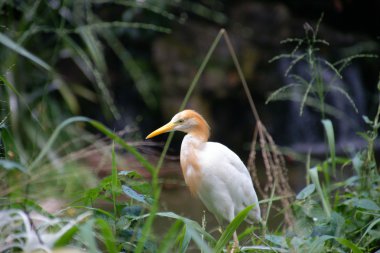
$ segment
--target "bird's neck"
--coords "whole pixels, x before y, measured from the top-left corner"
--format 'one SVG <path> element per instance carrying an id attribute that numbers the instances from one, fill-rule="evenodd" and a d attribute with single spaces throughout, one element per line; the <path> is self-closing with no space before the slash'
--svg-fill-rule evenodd
<path id="1" fill-rule="evenodd" d="M 194 135 L 189 132 L 184 138 L 182 142 L 180 157 L 180 162 L 183 174 L 185 181 L 189 188 L 191 193 L 195 196 L 197 194 L 198 184 L 200 180 L 199 175 L 200 177 L 201 167 L 199 163 L 199 155 L 198 151 L 202 149 L 202 145 L 206 142 L 198 138 L 198 135 Z"/>
<path id="2" fill-rule="evenodd" d="M 208 125 L 206 121 L 201 118 L 198 120 L 198 124 L 194 127 L 188 132 L 188 135 L 192 136 L 193 138 L 198 140 L 201 142 L 207 142 L 210 136 L 210 130 Z"/>

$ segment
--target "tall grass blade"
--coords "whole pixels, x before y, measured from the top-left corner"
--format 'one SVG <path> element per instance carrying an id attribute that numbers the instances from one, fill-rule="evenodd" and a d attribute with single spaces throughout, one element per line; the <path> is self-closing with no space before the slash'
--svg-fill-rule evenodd
<path id="1" fill-rule="evenodd" d="M 105 30 L 102 34 L 103 38 L 106 40 L 108 45 L 114 52 L 123 64 L 124 68 L 132 78 L 135 86 L 137 90 L 140 94 L 146 105 L 151 108 L 155 108 L 158 103 L 157 99 L 152 91 L 154 84 L 150 74 L 143 70 L 139 65 L 131 54 L 127 49 L 116 36 L 111 31 Z"/>
<path id="2" fill-rule="evenodd" d="M 43 128 L 40 121 L 39 120 L 35 115 L 29 104 L 16 88 L 15 88 L 13 84 L 8 81 L 4 76 L 0 75 L 0 81 L 9 89 L 17 95 L 17 96 L 27 109 L 30 114 L 35 122 L 39 125 L 42 130 Z"/>
<path id="3" fill-rule="evenodd" d="M 254 117 L 256 121 L 260 121 L 260 118 L 255 105 L 251 94 L 247 83 L 243 72 L 239 62 L 235 51 L 227 32 L 223 29 L 221 29 L 221 33 L 222 32 L 230 54 L 232 58 L 234 65 L 237 70 L 245 92 Z"/>
<path id="4" fill-rule="evenodd" d="M 180 241 L 179 245 L 180 247 L 180 253 L 185 253 L 187 251 L 189 244 L 191 240 L 191 236 L 188 230 L 187 226 L 183 226 L 183 230 L 181 236 L 179 237 Z"/>
<path id="5" fill-rule="evenodd" d="M 112 22 L 101 22 L 85 25 L 79 27 L 74 31 L 79 32 L 83 29 L 87 29 L 93 31 L 99 30 L 99 32 L 103 32 L 102 30 L 107 30 L 114 28 L 124 28 L 141 29 L 150 30 L 163 33 L 169 34 L 171 31 L 171 29 L 166 27 L 159 26 L 154 24 L 137 22 L 126 22 L 114 21 Z"/>
<path id="6" fill-rule="evenodd" d="M 271 209 L 274 198 L 275 191 L 277 183 L 277 179 L 276 177 L 273 185 L 273 186 L 271 190 L 271 194 L 269 199 L 268 208 L 267 206 L 267 211 L 264 223 L 265 225 L 263 228 L 264 234 L 266 233 L 266 227 L 267 221 L 268 221 Z"/>
<path id="7" fill-rule="evenodd" d="M 238 214 L 229 225 L 228 225 L 218 241 L 217 241 L 216 245 L 214 249 L 217 253 L 222 251 L 225 246 L 227 245 L 233 234 L 243 221 L 244 221 L 248 214 L 254 206 L 255 205 L 252 205 L 247 207 Z"/>
<path id="8" fill-rule="evenodd" d="M 68 36 L 62 36 L 63 39 L 68 45 L 79 57 L 81 61 L 80 61 L 74 57 L 73 60 L 76 62 L 80 62 L 76 64 L 82 71 L 88 79 L 96 84 L 96 88 L 98 89 L 105 104 L 106 105 L 102 104 L 102 109 L 106 111 L 111 113 L 116 119 L 120 118 L 120 114 L 114 103 L 114 102 L 106 83 L 104 79 L 105 74 L 105 70 L 102 72 L 97 66 L 92 63 L 91 59 L 88 55 L 73 39 Z M 95 50 L 92 54 L 96 54 L 98 51 Z M 93 45 L 88 45 L 88 47 L 93 48 Z M 86 42 L 90 43 L 87 39 Z"/>
<path id="9" fill-rule="evenodd" d="M 105 135 L 113 140 L 121 146 L 128 152 L 132 154 L 152 175 L 155 169 L 153 165 L 148 162 L 136 149 L 127 143 L 121 138 L 114 133 L 101 123 L 97 121 L 88 118 L 86 117 L 78 116 L 76 117 L 72 117 L 68 119 L 63 122 L 55 129 L 53 133 L 44 147 L 40 152 L 36 158 L 29 167 L 29 171 L 32 171 L 36 166 L 40 165 L 41 161 L 52 147 L 55 141 L 63 129 L 67 126 L 74 123 L 81 122 L 86 122 L 88 123 L 101 132 Z"/>
<path id="10" fill-rule="evenodd" d="M 112 143 L 111 156 L 112 162 L 111 181 L 111 185 L 112 199 L 114 211 L 114 215 L 115 217 L 117 216 L 116 199 L 117 192 L 119 187 L 118 186 L 118 176 L 116 160 L 115 149 L 114 142 Z"/>
<path id="11" fill-rule="evenodd" d="M 96 223 L 100 231 L 100 234 L 104 241 L 103 241 L 108 253 L 117 253 L 119 252 L 116 247 L 116 240 L 114 236 L 111 228 L 109 224 L 109 223 L 104 220 L 99 218 L 100 219 L 96 219 Z"/>
<path id="12" fill-rule="evenodd" d="M 329 146 L 331 163 L 332 167 L 332 172 L 335 177 L 336 171 L 336 156 L 334 131 L 333 126 L 331 120 L 327 119 L 323 120 L 322 121 L 322 122 L 325 132 L 327 139 L 327 141 Z"/>
<path id="13" fill-rule="evenodd" d="M 213 243 L 215 242 L 215 240 L 212 236 L 202 229 L 202 227 L 196 222 L 185 217 L 179 215 L 172 212 L 159 212 L 155 213 L 155 215 L 160 217 L 164 217 L 173 219 L 180 220 L 186 225 L 186 232 L 197 245 L 199 248 L 203 250 L 203 252 L 208 253 L 213 252 L 211 249 L 204 240 L 205 239 Z M 136 220 L 143 219 L 147 217 L 151 216 L 151 213 L 143 215 L 133 218 Z"/>
<path id="14" fill-rule="evenodd" d="M 380 218 L 379 218 L 375 220 L 371 222 L 371 223 L 367 228 L 361 237 L 358 243 L 359 245 L 360 243 L 369 232 L 370 231 L 371 231 L 373 227 L 379 223 L 380 223 Z"/>
<path id="15" fill-rule="evenodd" d="M 100 252 L 97 246 L 97 243 L 95 238 L 94 227 L 95 220 L 89 220 L 89 221 L 84 224 L 85 225 L 80 226 L 79 231 L 78 238 L 79 236 L 79 241 L 80 241 L 85 245 L 88 252 L 93 253 L 100 253 Z"/>
<path id="16" fill-rule="evenodd" d="M 198 231 L 191 226 L 188 226 L 190 224 L 187 224 L 187 229 L 189 234 L 197 246 L 201 251 L 203 253 L 214 253 L 217 251 L 212 250 L 209 246 L 204 240 L 201 236 Z"/>
<path id="17" fill-rule="evenodd" d="M 329 201 L 323 192 L 322 188 L 319 181 L 318 171 L 316 167 L 314 167 L 309 170 L 309 172 L 311 180 L 316 187 L 317 191 L 322 203 L 323 208 L 328 218 L 329 217 L 330 219 L 331 215 L 331 208 L 329 204 Z"/>
<path id="18" fill-rule="evenodd" d="M 50 72 L 52 69 L 50 65 L 49 65 L 44 61 L 27 50 L 23 47 L 18 44 L 2 33 L 0 33 L 0 43 L 19 54 L 25 57 L 30 60 L 37 65 Z"/>
<path id="19" fill-rule="evenodd" d="M 193 92 L 193 91 L 201 76 L 213 53 L 221 38 L 225 33 L 225 29 L 221 29 L 215 38 L 208 51 L 199 68 L 193 80 L 192 81 L 183 101 L 178 111 L 182 111 L 186 106 L 189 99 Z"/>
<path id="20" fill-rule="evenodd" d="M 183 222 L 179 220 L 178 220 L 174 222 L 174 223 L 165 235 L 163 239 L 159 241 L 161 242 L 159 247 L 157 251 L 158 253 L 162 253 L 171 252 L 170 250 L 174 245 L 176 242 L 176 238 L 177 238 L 181 228 L 183 226 Z"/>
<path id="21" fill-rule="evenodd" d="M 132 1 L 120 0 L 115 0 L 114 3 L 130 7 L 139 8 L 141 8 L 152 12 L 168 19 L 169 20 L 175 20 L 176 18 L 177 17 L 173 14 L 166 11 L 161 7 L 160 6 L 156 6 L 155 7 L 154 2 L 145 1 L 143 2 Z M 107 0 L 97 0 L 100 2 L 107 2 Z"/>
<path id="22" fill-rule="evenodd" d="M 344 238 L 336 238 L 334 239 L 342 245 L 348 248 L 354 253 L 363 253 L 363 251 L 356 245 L 352 242 Z"/>

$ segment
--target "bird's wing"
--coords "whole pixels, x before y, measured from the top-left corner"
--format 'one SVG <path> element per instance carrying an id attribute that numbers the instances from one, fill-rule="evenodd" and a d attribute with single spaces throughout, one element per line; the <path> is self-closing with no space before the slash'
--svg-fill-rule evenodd
<path id="1" fill-rule="evenodd" d="M 208 150 L 212 150 L 212 152 L 206 152 L 212 155 L 213 153 L 216 159 L 221 159 L 221 158 L 226 162 L 232 165 L 234 169 L 245 175 L 250 177 L 249 171 L 241 160 L 238 155 L 237 155 L 231 150 L 227 147 L 226 146 L 216 142 L 206 142 L 206 147 Z"/>
<path id="2" fill-rule="evenodd" d="M 252 180 L 247 168 L 238 156 L 232 151 L 225 146 L 221 144 L 213 142 L 207 142 L 203 150 L 201 159 L 202 167 L 205 171 L 206 177 L 213 178 L 213 181 L 209 187 L 224 187 L 225 194 L 225 198 L 230 200 L 234 206 L 234 216 L 246 207 L 250 205 L 256 205 L 249 214 L 249 218 L 255 220 L 260 220 L 260 210 L 256 193 L 253 186 Z"/>

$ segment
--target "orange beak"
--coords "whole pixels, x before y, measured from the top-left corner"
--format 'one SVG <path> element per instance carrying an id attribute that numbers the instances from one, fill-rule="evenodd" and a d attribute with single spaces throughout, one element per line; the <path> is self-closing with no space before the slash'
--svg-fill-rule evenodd
<path id="1" fill-rule="evenodd" d="M 173 130 L 175 126 L 175 124 L 171 122 L 170 122 L 165 125 L 161 127 L 149 134 L 146 138 L 147 139 L 149 139 L 161 134 L 164 133 L 168 132 Z"/>

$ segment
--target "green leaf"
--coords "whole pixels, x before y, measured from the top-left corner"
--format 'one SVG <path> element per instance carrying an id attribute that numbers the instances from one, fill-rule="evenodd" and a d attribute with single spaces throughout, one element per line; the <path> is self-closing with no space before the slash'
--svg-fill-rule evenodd
<path id="1" fill-rule="evenodd" d="M 345 246 L 350 249 L 354 253 L 363 253 L 359 248 L 359 247 L 350 241 L 344 238 L 335 238 L 335 240 L 344 246 Z"/>
<path id="2" fill-rule="evenodd" d="M 187 251 L 189 244 L 191 240 L 191 236 L 188 231 L 187 225 L 183 227 L 183 229 L 182 234 L 180 242 L 180 253 L 185 253 Z"/>
<path id="3" fill-rule="evenodd" d="M 327 251 L 324 248 L 325 241 L 335 238 L 332 236 L 326 235 L 322 235 L 322 236 L 315 238 L 317 239 L 312 242 L 314 243 L 311 243 L 309 252 L 312 253 L 319 253 Z"/>
<path id="4" fill-rule="evenodd" d="M 299 236 L 303 238 L 310 236 L 313 230 L 313 223 L 310 218 L 304 217 L 300 217 L 302 218 L 297 219 L 294 226 L 295 233 Z"/>
<path id="5" fill-rule="evenodd" d="M 332 165 L 332 171 L 335 176 L 336 165 L 335 154 L 336 154 L 335 149 L 335 144 L 334 129 L 331 120 L 327 119 L 326 120 L 322 120 L 322 123 L 324 127 L 328 143 L 330 152 L 330 156 Z"/>
<path id="6" fill-rule="evenodd" d="M 322 189 L 321 185 L 319 181 L 318 171 L 317 167 L 314 167 L 309 170 L 310 177 L 312 181 L 315 185 L 319 196 L 322 202 L 323 207 L 325 212 L 328 217 L 331 217 L 331 209 L 330 205 L 329 200 L 325 195 Z"/>
<path id="7" fill-rule="evenodd" d="M 27 168 L 20 164 L 14 161 L 10 160 L 0 159 L 0 167 L 1 167 L 7 170 L 14 170 L 16 169 L 21 171 L 22 172 L 27 173 Z"/>
<path id="8" fill-rule="evenodd" d="M 361 172 L 360 172 L 362 168 L 364 163 L 363 158 L 363 154 L 359 152 L 360 153 L 355 154 L 355 155 L 352 159 L 352 164 L 354 169 L 358 176 L 359 175 L 360 175 Z"/>
<path id="9" fill-rule="evenodd" d="M 48 71 L 52 71 L 52 68 L 44 61 L 31 53 L 23 47 L 18 44 L 2 33 L 0 33 L 0 43 L 19 54 L 27 58 L 36 64 Z"/>
<path id="10" fill-rule="evenodd" d="M 124 170 L 119 172 L 118 171 L 118 175 L 123 176 L 127 176 L 127 177 L 135 179 L 136 178 L 142 178 L 142 176 L 138 173 L 136 171 L 128 170 Z"/>
<path id="11" fill-rule="evenodd" d="M 113 234 L 112 230 L 110 226 L 105 220 L 99 218 L 97 219 L 96 220 L 97 226 L 99 227 L 100 233 L 104 241 L 104 245 L 106 246 L 107 252 L 112 253 L 117 253 L 119 252 L 116 247 L 116 240 Z"/>
<path id="12" fill-rule="evenodd" d="M 209 253 L 213 252 L 206 242 L 204 241 L 206 240 L 213 243 L 215 242 L 215 239 L 209 234 L 196 222 L 185 217 L 179 215 L 172 212 L 159 212 L 155 214 L 156 216 L 169 218 L 181 220 L 186 225 L 186 229 L 188 234 L 198 247 L 200 249 L 205 253 Z M 143 219 L 149 216 L 150 216 L 150 214 L 146 214 L 133 218 L 136 220 Z"/>
<path id="13" fill-rule="evenodd" d="M 298 200 L 302 200 L 306 198 L 312 194 L 315 190 L 315 185 L 313 184 L 309 184 L 309 185 L 305 187 L 302 191 L 297 194 L 296 199 Z"/>
<path id="14" fill-rule="evenodd" d="M 353 201 L 353 205 L 356 207 L 365 209 L 369 210 L 378 211 L 380 210 L 380 207 L 373 201 L 369 199 L 360 199 L 354 198 Z"/>
<path id="15" fill-rule="evenodd" d="M 305 202 L 302 207 L 303 212 L 309 217 L 313 219 L 314 222 L 323 222 L 328 220 L 329 218 L 324 211 L 318 201 L 310 200 Z"/>
<path id="16" fill-rule="evenodd" d="M 278 246 L 285 248 L 287 248 L 287 243 L 285 237 L 281 236 L 274 235 L 268 234 L 266 234 L 265 237 L 265 239 Z"/>
<path id="17" fill-rule="evenodd" d="M 79 230 L 77 226 L 74 226 L 70 229 L 64 234 L 54 243 L 54 247 L 58 248 L 66 246 L 70 243 L 71 243 L 74 236 L 78 231 Z"/>
<path id="18" fill-rule="evenodd" d="M 78 233 L 79 241 L 82 242 L 86 247 L 88 252 L 93 253 L 100 253 L 99 249 L 98 249 L 95 237 L 94 224 L 95 220 L 93 220 L 91 219 L 79 228 L 79 235 Z"/>
<path id="19" fill-rule="evenodd" d="M 189 224 L 186 224 L 188 232 L 191 237 L 200 250 L 204 253 L 212 253 L 216 252 L 212 250 L 205 241 L 203 236 L 202 238 L 199 232 L 199 230 Z"/>
<path id="20" fill-rule="evenodd" d="M 216 245 L 214 249 L 216 253 L 217 252 L 221 252 L 225 246 L 229 241 L 233 234 L 243 221 L 244 221 L 248 214 L 254 206 L 255 205 L 250 205 L 240 212 L 227 227 L 221 236 Z"/>
<path id="21" fill-rule="evenodd" d="M 368 118 L 370 117 L 363 115 L 362 117 L 365 123 L 369 125 L 372 125 L 373 123 L 373 121 Z"/>
<path id="22" fill-rule="evenodd" d="M 145 196 L 141 194 L 136 192 L 136 191 L 129 187 L 125 185 L 122 185 L 122 189 L 125 194 L 131 198 L 143 203 L 148 204 L 146 201 L 146 200 Z"/>

